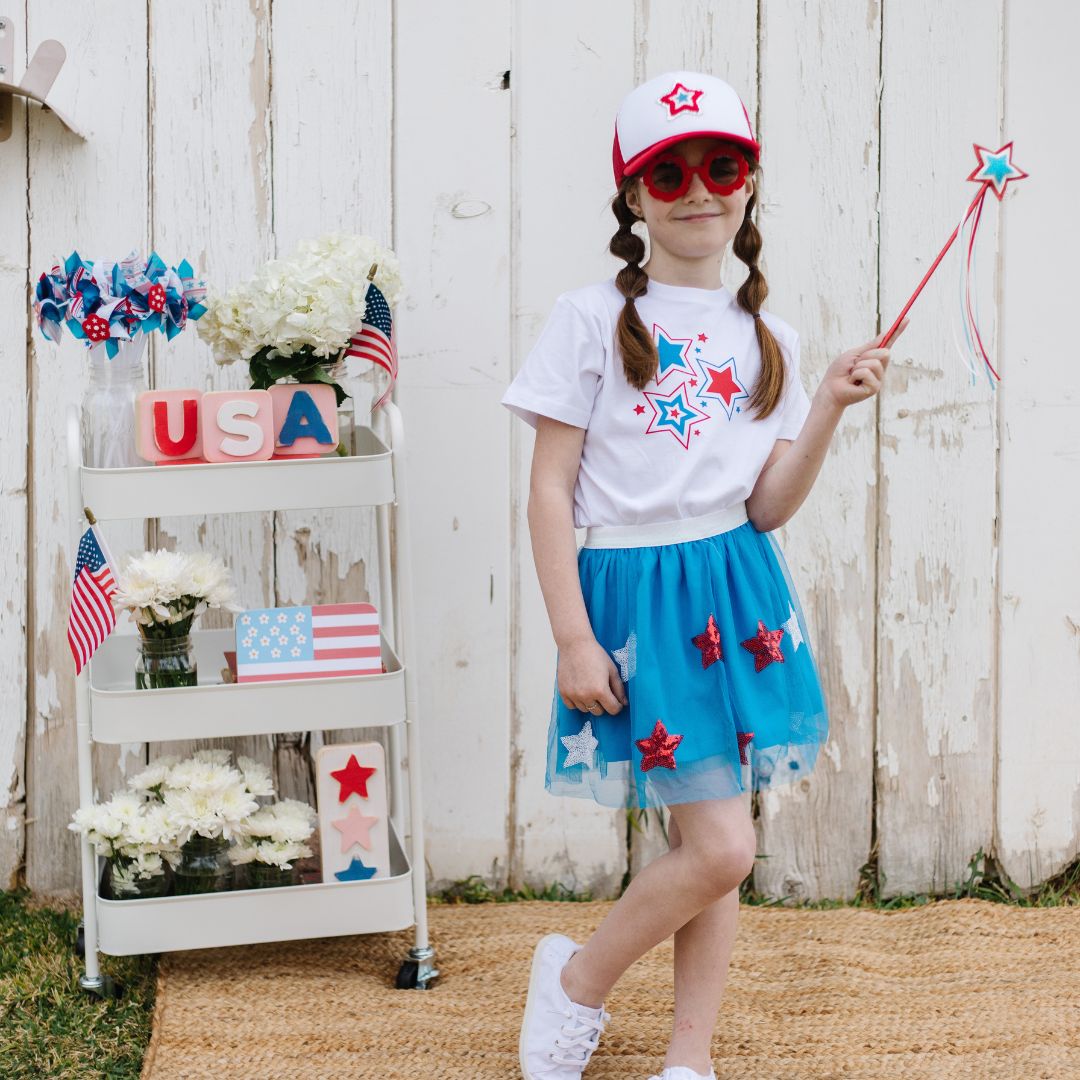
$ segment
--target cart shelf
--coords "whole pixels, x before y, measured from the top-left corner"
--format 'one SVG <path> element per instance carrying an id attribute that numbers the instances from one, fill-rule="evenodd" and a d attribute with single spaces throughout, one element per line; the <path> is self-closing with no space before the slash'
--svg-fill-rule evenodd
<path id="1" fill-rule="evenodd" d="M 413 925 L 411 868 L 393 824 L 389 821 L 390 859 L 391 876 L 352 882 L 333 882 L 258 889 L 242 889 L 202 895 L 119 900 L 108 899 L 105 859 L 98 859 L 99 890 L 96 899 L 100 951 L 110 955 L 126 955 L 324 937 L 402 930 Z"/>
<path id="2" fill-rule="evenodd" d="M 147 690 L 134 689 L 134 672 L 138 640 L 135 634 L 112 633 L 90 661 L 91 732 L 94 742 L 111 743 L 154 742 L 244 736 L 255 734 L 386 726 L 406 720 L 404 673 L 401 663 L 384 635 L 381 639 L 384 674 L 226 684 L 220 681 L 219 670 L 225 666 L 224 650 L 234 648 L 234 631 L 224 629 L 192 632 L 199 677 L 198 686 Z"/>
<path id="3" fill-rule="evenodd" d="M 98 519 L 120 519 L 299 509 L 335 508 L 387 504 L 395 499 L 391 451 L 369 427 L 356 428 L 357 453 L 351 456 L 269 461 L 182 464 L 108 469 L 79 466 L 84 504 L 90 506 Z"/>

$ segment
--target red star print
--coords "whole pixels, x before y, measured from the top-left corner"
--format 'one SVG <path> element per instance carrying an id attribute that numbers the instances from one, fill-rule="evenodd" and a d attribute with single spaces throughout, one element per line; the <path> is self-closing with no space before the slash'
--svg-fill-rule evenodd
<path id="1" fill-rule="evenodd" d="M 658 765 L 675 770 L 674 752 L 683 739 L 683 735 L 668 733 L 661 719 L 657 719 L 651 737 L 635 740 L 636 746 L 641 750 L 643 755 L 640 765 L 641 770 L 645 772 Z"/>
<path id="2" fill-rule="evenodd" d="M 634 407 L 634 412 L 638 415 L 642 415 L 645 411 L 645 406 L 639 404 Z"/>
<path id="3" fill-rule="evenodd" d="M 772 662 L 784 662 L 780 643 L 784 633 L 782 627 L 775 630 L 768 630 L 764 622 L 759 619 L 757 635 L 739 643 L 755 656 L 755 671 L 760 672 Z"/>
<path id="4" fill-rule="evenodd" d="M 716 369 L 706 365 L 702 365 L 710 380 L 708 385 L 703 389 L 702 394 L 715 393 L 722 397 L 726 405 L 730 406 L 734 397 L 745 393 L 743 389 L 733 377 L 731 368 Z"/>
<path id="5" fill-rule="evenodd" d="M 707 668 L 716 661 L 723 659 L 719 630 L 713 614 L 709 614 L 706 630 L 692 638 L 692 644 L 701 650 L 701 660 L 703 668 Z"/>
<path id="6" fill-rule="evenodd" d="M 354 754 L 350 754 L 347 765 L 343 769 L 332 771 L 330 775 L 340 783 L 339 802 L 343 803 L 354 792 L 365 798 L 368 798 L 367 781 L 377 770 L 373 768 L 360 766 Z"/>
<path id="7" fill-rule="evenodd" d="M 692 387 L 696 387 L 699 380 L 695 379 L 691 379 L 688 384 Z"/>
<path id="8" fill-rule="evenodd" d="M 697 340 L 703 342 L 707 342 L 708 338 L 706 334 L 702 332 L 697 335 Z"/>
<path id="9" fill-rule="evenodd" d="M 700 112 L 698 101 L 704 92 L 699 89 L 691 89 L 686 87 L 680 82 L 676 82 L 675 86 L 665 95 L 658 100 L 669 108 L 669 116 L 674 116 L 684 111 L 693 112 Z M 691 95 L 691 101 L 677 102 L 677 98 L 681 93 Z"/>
<path id="10" fill-rule="evenodd" d="M 741 764 L 750 764 L 745 752 L 746 747 L 753 737 L 754 732 L 738 732 L 737 734 Z"/>
<path id="11" fill-rule="evenodd" d="M 98 342 L 103 341 L 109 337 L 109 325 L 107 321 L 96 314 L 91 314 L 82 323 L 82 328 L 88 339 L 94 342 Z"/>

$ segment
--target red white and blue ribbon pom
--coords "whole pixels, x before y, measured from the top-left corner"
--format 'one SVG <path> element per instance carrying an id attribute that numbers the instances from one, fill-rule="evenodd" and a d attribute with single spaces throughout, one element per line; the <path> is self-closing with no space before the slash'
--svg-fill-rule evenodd
<path id="1" fill-rule="evenodd" d="M 103 341 L 109 358 L 117 355 L 119 339 L 131 339 L 139 332 L 162 331 L 169 340 L 183 331 L 189 319 L 196 320 L 205 312 L 206 287 L 186 260 L 171 268 L 154 251 L 145 262 L 134 251 L 118 263 L 85 261 L 75 251 L 60 265 L 41 275 L 35 288 L 34 309 L 41 332 L 48 340 L 59 342 L 65 323 L 74 337 L 85 340 L 90 347 Z"/>

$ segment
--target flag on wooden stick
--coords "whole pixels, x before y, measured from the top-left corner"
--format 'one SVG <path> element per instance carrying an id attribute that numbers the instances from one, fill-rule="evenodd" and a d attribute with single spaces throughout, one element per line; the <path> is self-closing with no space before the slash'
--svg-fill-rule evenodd
<path id="1" fill-rule="evenodd" d="M 384 295 L 371 279 L 374 275 L 376 267 L 372 266 L 370 273 L 365 299 L 365 313 L 360 331 L 352 337 L 345 351 L 345 356 L 365 359 L 383 368 L 389 374 L 389 382 L 384 392 L 372 406 L 373 410 L 379 407 L 390 397 L 398 372 L 398 357 L 393 335 L 391 311 Z"/>
<path id="2" fill-rule="evenodd" d="M 112 564 L 104 541 L 94 524 L 90 524 L 80 539 L 75 564 L 71 595 L 67 636 L 78 673 L 117 624 L 111 597 L 117 588 Z"/>

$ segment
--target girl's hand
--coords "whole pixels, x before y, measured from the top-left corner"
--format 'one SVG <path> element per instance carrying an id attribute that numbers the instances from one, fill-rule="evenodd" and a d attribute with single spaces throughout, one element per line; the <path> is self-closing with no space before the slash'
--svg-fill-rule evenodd
<path id="1" fill-rule="evenodd" d="M 567 707 L 598 716 L 604 711 L 615 716 L 627 703 L 625 689 L 618 669 L 609 655 L 594 638 L 576 643 L 559 650 L 557 670 L 557 684 L 560 697 Z"/>
<path id="2" fill-rule="evenodd" d="M 864 344 L 844 352 L 831 363 L 824 374 L 818 392 L 823 394 L 840 409 L 869 399 L 879 392 L 890 357 L 890 348 L 877 348 L 880 335 Z M 893 335 L 890 347 L 911 321 L 906 317 Z"/>

